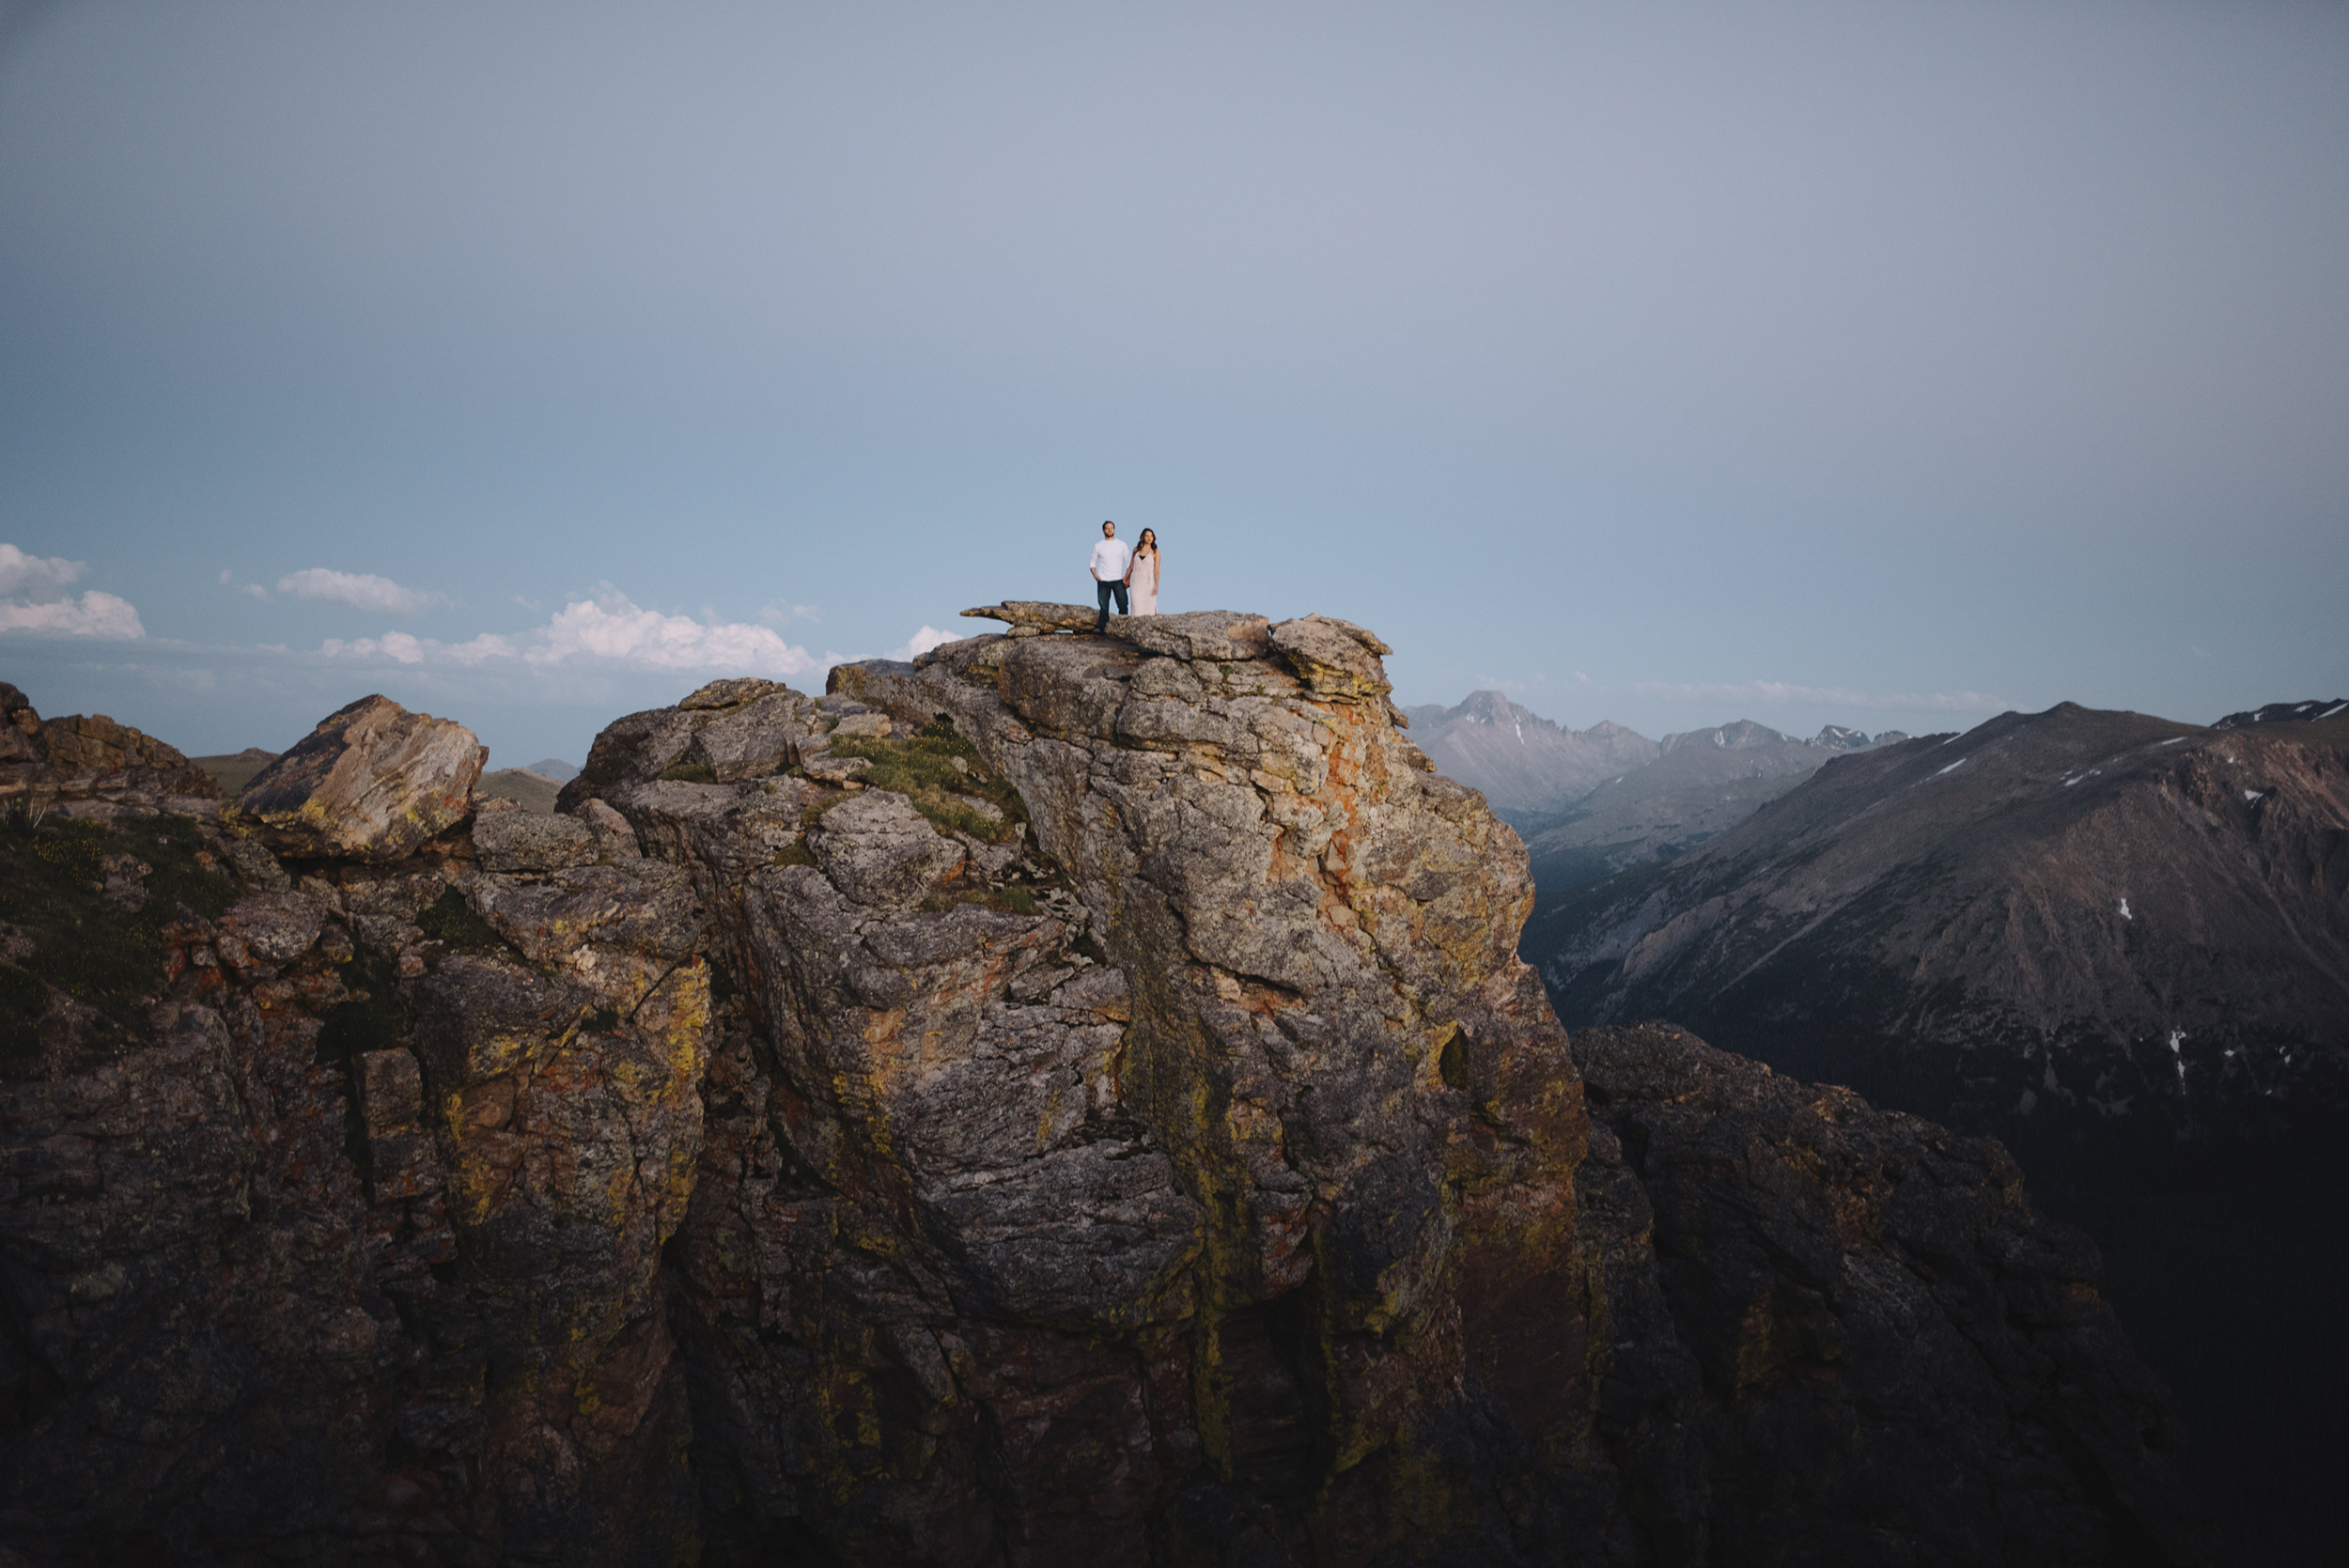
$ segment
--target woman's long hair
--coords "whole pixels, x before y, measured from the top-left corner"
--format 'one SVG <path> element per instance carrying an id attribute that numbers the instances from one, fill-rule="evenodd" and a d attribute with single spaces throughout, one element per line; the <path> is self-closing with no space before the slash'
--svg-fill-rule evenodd
<path id="1" fill-rule="evenodd" d="M 1142 532 L 1135 548 L 1138 553 L 1146 547 L 1151 553 L 1157 553 L 1158 544 L 1154 529 L 1144 527 Z"/>

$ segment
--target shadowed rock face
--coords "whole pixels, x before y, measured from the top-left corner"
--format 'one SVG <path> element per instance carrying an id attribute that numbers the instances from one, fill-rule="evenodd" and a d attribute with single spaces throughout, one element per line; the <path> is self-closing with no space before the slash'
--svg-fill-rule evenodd
<path id="1" fill-rule="evenodd" d="M 608 727 L 553 821 L 487 810 L 399 860 L 277 859 L 212 826 L 241 902 L 178 928 L 148 1032 L 91 1075 L 6 1087 L 8 1347 L 18 1394 L 1 1461 L 0 1544 L 67 1560 L 132 1544 L 320 1560 L 1008 1563 L 1744 1563 L 1826 1540 L 1851 1562 L 2200 1562 L 2209 1552 L 2166 1483 L 2172 1423 L 2092 1291 L 2093 1258 L 2033 1217 L 1998 1150 L 1778 1079 L 1669 1032 L 1600 1037 L 1586 1082 L 1514 940 L 1532 901 L 1522 847 L 1474 793 L 1436 774 L 1392 722 L 1377 638 L 1344 622 L 1207 613 L 1136 623 L 1147 644 L 1016 627 L 902 663 L 843 667 L 825 699 L 735 681 Z"/>
<path id="2" fill-rule="evenodd" d="M 1592 1155 L 1580 1176 L 1598 1234 L 1647 1242 L 1624 1269 L 1606 1252 L 1603 1405 L 1632 1432 L 1630 1477 L 1657 1463 L 1657 1489 L 1702 1486 L 1701 1534 L 1682 1534 L 1683 1548 L 1717 1563 L 2152 1562 L 2181 1560 L 2207 1532 L 2146 1452 L 2176 1452 L 2184 1439 L 2159 1385 L 2134 1361 L 2095 1286 L 2100 1262 L 2084 1236 L 2041 1220 L 2025 1202 L 2020 1172 L 1999 1144 L 1872 1108 L 1846 1089 L 1805 1085 L 1664 1025 L 1585 1031 L 1575 1041 L 1594 1120 Z"/>

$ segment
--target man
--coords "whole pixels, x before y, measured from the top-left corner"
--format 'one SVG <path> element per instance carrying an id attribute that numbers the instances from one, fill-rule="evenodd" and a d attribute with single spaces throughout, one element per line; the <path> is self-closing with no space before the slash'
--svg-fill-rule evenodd
<path id="1" fill-rule="evenodd" d="M 1096 630 L 1097 635 L 1105 632 L 1112 597 L 1120 615 L 1129 614 L 1127 578 L 1130 564 L 1130 549 L 1117 538 L 1113 520 L 1102 523 L 1102 538 L 1093 549 L 1090 569 L 1096 582 L 1099 611 Z"/>

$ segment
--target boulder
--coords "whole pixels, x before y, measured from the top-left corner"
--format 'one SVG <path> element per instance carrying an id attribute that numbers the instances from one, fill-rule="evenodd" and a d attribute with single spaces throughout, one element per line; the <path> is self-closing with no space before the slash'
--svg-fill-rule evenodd
<path id="1" fill-rule="evenodd" d="M 482 814 L 474 824 L 473 837 L 483 869 L 493 872 L 545 871 L 592 864 L 602 851 L 596 832 L 587 823 L 571 816 L 546 815 L 518 810 Z"/>
<path id="2" fill-rule="evenodd" d="M 558 792 L 554 810 L 568 814 L 584 800 L 626 779 L 656 776 L 683 758 L 704 716 L 673 707 L 633 713 L 611 723 L 597 737 L 583 768 Z"/>
<path id="3" fill-rule="evenodd" d="M 1112 618 L 1114 633 L 1144 648 L 1180 660 L 1232 660 L 1261 659 L 1268 653 L 1268 622 L 1262 616 L 1221 611 L 1203 611 L 1177 614 Z"/>
<path id="4" fill-rule="evenodd" d="M 1294 670 L 1316 696 L 1347 703 L 1383 698 L 1392 689 L 1377 657 L 1392 650 L 1368 631 L 1346 622 L 1315 614 L 1271 626 L 1268 637 L 1278 656 Z"/>
<path id="5" fill-rule="evenodd" d="M 961 868 L 967 851 L 942 836 L 900 796 L 876 792 L 853 799 L 829 812 L 810 839 L 810 849 L 834 885 L 857 903 L 879 905 L 915 901 Z"/>
<path id="6" fill-rule="evenodd" d="M 257 777 L 238 799 L 237 809 L 282 854 L 381 862 L 402 859 L 467 817 L 487 753 L 472 732 L 455 722 L 410 712 L 382 695 L 370 695 L 337 711 Z"/>
<path id="7" fill-rule="evenodd" d="M 784 771 L 791 761 L 796 745 L 810 733 L 806 699 L 784 687 L 759 682 L 771 688 L 727 710 L 693 733 L 690 753 L 709 766 L 720 783 L 731 783 L 773 775 Z M 739 688 L 753 684 L 739 681 L 712 684 Z"/>
<path id="8" fill-rule="evenodd" d="M 616 858 L 633 858 L 643 854 L 643 847 L 635 830 L 620 813 L 600 799 L 589 799 L 578 806 L 571 815 L 593 831 L 602 853 Z"/>

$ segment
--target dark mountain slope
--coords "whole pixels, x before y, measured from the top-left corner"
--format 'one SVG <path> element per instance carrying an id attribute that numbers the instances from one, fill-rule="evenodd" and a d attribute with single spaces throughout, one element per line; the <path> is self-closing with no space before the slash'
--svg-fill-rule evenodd
<path id="1" fill-rule="evenodd" d="M 2277 703 L 2265 705 L 2259 708 L 2227 715 L 2215 722 L 2212 728 L 2221 730 L 2265 724 L 2323 722 L 2349 713 L 2349 698 L 2327 701 L 2314 700 L 2293 703 Z"/>
<path id="2" fill-rule="evenodd" d="M 1570 1027 L 1662 1015 L 1791 1070 L 1851 1084 L 1890 1103 L 2016 1137 L 2038 1122 L 2142 1129 L 2159 1145 L 2183 1133 L 2260 1133 L 2302 1112 L 2341 1106 L 2349 1057 L 2349 724 L 2215 732 L 2136 714 L 2092 711 L 2066 704 L 2040 715 L 2004 715 L 1959 737 L 1931 737 L 1831 761 L 1806 783 L 1694 853 L 1591 887 L 1539 920 L 1525 941 Z"/>

